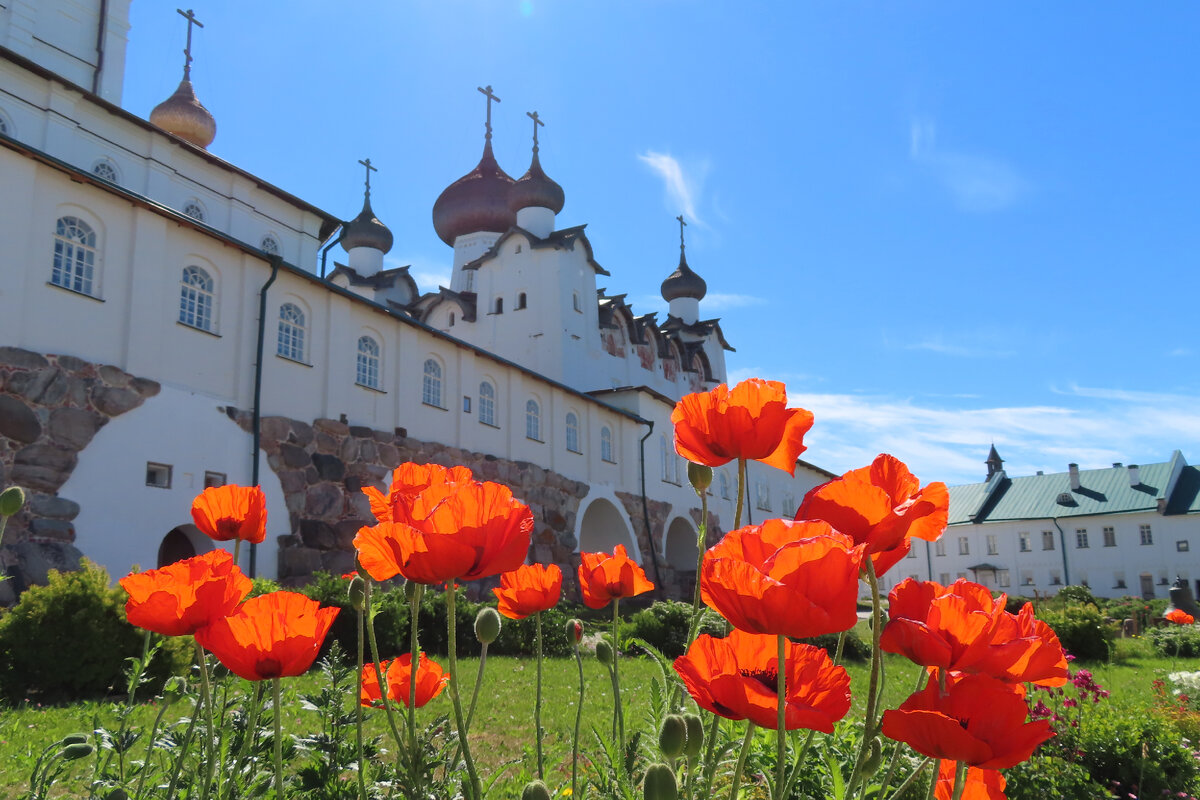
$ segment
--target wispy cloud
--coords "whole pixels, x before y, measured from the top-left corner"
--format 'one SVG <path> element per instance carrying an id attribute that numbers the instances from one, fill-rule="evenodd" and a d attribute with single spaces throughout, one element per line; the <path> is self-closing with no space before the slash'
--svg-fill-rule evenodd
<path id="1" fill-rule="evenodd" d="M 701 302 L 702 308 L 705 313 L 733 308 L 738 308 L 763 304 L 767 302 L 766 298 L 745 294 L 723 293 L 708 293 Z"/>
<path id="2" fill-rule="evenodd" d="M 1003 161 L 976 154 L 944 150 L 938 147 L 936 123 L 929 119 L 915 119 L 910 123 L 909 154 L 913 162 L 930 171 L 933 175 L 951 195 L 960 208 L 974 212 L 998 211 L 1012 206 L 1028 189 L 1028 182 L 1015 168 Z"/>
<path id="3" fill-rule="evenodd" d="M 1184 347 L 1178 347 L 1169 351 L 1167 355 L 1170 357 L 1185 357 L 1190 356 L 1194 353 L 1191 349 Z"/>
<path id="4" fill-rule="evenodd" d="M 928 351 L 945 355 L 970 358 L 1010 357 L 1016 354 L 1011 350 L 1000 350 L 970 345 L 960 342 L 949 342 L 939 337 L 935 337 L 904 345 L 904 349 Z"/>
<path id="5" fill-rule="evenodd" d="M 705 176 L 707 172 L 707 164 L 703 163 L 686 171 L 681 162 L 670 154 L 648 151 L 643 154 L 638 154 L 638 158 L 663 180 L 668 208 L 672 213 L 681 212 L 689 224 L 704 224 L 697 210 Z"/>

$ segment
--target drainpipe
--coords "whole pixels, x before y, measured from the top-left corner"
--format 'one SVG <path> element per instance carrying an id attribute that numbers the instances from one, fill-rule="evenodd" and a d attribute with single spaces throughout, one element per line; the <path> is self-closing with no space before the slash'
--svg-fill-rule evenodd
<path id="1" fill-rule="evenodd" d="M 928 578 L 929 581 L 933 582 L 932 559 L 932 544 L 927 541 L 925 543 L 926 547 Z"/>
<path id="2" fill-rule="evenodd" d="M 344 223 L 339 223 L 338 229 L 335 229 L 339 234 L 336 238 L 331 238 L 328 245 L 323 248 L 321 253 L 320 268 L 320 276 L 323 280 L 326 275 L 326 262 L 328 251 L 341 240 L 342 236 L 340 234 L 344 232 Z"/>
<path id="3" fill-rule="evenodd" d="M 639 458 L 641 493 L 641 499 L 644 523 L 655 575 L 656 588 L 660 598 L 665 598 L 663 586 L 651 527 L 646 490 L 645 442 L 653 434 L 654 422 L 646 419 L 643 423 L 648 426 L 647 434 L 640 439 L 639 446 Z M 695 579 L 699 580 L 698 574 Z"/>
<path id="4" fill-rule="evenodd" d="M 97 61 L 94 71 L 92 85 L 92 93 L 98 96 L 100 85 L 100 77 L 102 72 L 104 60 L 104 42 L 106 31 L 108 0 L 100 0 L 99 11 L 98 30 L 96 43 Z"/>
<path id="5" fill-rule="evenodd" d="M 1064 585 L 1070 585 L 1067 549 L 1067 545 L 1065 537 L 1065 533 L 1059 524 L 1057 518 L 1051 518 L 1059 532 L 1062 551 L 1062 557 L 1064 576 Z"/>
<path id="6" fill-rule="evenodd" d="M 262 364 L 264 350 L 267 291 L 276 279 L 282 260 L 279 255 L 271 255 L 269 259 L 271 266 L 271 275 L 259 290 L 259 310 L 252 418 L 252 463 L 251 486 L 260 486 L 259 465 L 259 455 L 261 440 L 261 397 L 263 369 Z M 249 554 L 249 577 L 253 579 L 256 575 L 256 544 L 251 542 Z"/>

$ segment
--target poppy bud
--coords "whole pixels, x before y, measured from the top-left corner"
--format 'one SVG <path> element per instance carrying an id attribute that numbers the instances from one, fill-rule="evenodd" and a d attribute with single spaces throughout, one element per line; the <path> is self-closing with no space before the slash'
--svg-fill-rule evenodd
<path id="1" fill-rule="evenodd" d="M 685 753 L 690 760 L 699 756 L 704 744 L 704 737 L 703 722 L 699 715 L 690 713 L 683 716 L 686 726 L 686 734 Z"/>
<path id="2" fill-rule="evenodd" d="M 351 606 L 356 610 L 361 611 L 364 606 L 366 585 L 364 579 L 357 575 L 350 580 L 347 591 L 348 600 Z"/>
<path id="3" fill-rule="evenodd" d="M 92 745 L 84 742 L 67 745 L 58 755 L 65 760 L 75 760 L 87 757 L 93 753 L 94 749 Z"/>
<path id="4" fill-rule="evenodd" d="M 405 583 L 404 588 L 405 599 L 411 604 L 415 604 L 419 603 L 423 595 L 424 585 L 410 580 Z"/>
<path id="5" fill-rule="evenodd" d="M 501 630 L 501 618 L 498 612 L 493 607 L 485 607 L 480 609 L 475 619 L 474 628 L 477 639 L 483 644 L 490 644 L 498 638 Z"/>
<path id="6" fill-rule="evenodd" d="M 162 692 L 162 696 L 165 702 L 170 703 L 176 701 L 186 693 L 186 681 L 180 676 L 171 676 L 165 683 Z"/>
<path id="7" fill-rule="evenodd" d="M 597 658 L 602 664 L 609 665 L 613 664 L 613 648 L 607 639 L 601 638 L 596 643 L 596 654 Z"/>
<path id="8" fill-rule="evenodd" d="M 578 645 L 582 639 L 583 633 L 583 623 L 578 619 L 571 619 L 566 623 L 565 628 L 567 637 L 574 645 Z"/>
<path id="9" fill-rule="evenodd" d="M 659 733 L 659 748 L 663 755 L 670 759 L 678 758 L 684 752 L 687 736 L 687 726 L 683 716 L 672 714 L 665 717 Z"/>
<path id="10" fill-rule="evenodd" d="M 25 502 L 25 498 L 24 491 L 18 486 L 11 486 L 0 493 L 0 516 L 7 517 L 13 516 L 20 511 Z"/>
<path id="11" fill-rule="evenodd" d="M 63 746 L 67 746 L 80 743 L 86 743 L 88 739 L 88 734 L 81 732 L 67 735 L 61 740 L 60 744 Z"/>
<path id="12" fill-rule="evenodd" d="M 877 772 L 882 762 L 882 749 L 879 738 L 872 739 L 868 756 L 864 763 L 861 771 L 864 779 L 869 778 Z"/>
<path id="13" fill-rule="evenodd" d="M 674 773 L 667 764 L 653 764 L 646 770 L 643 789 L 645 800 L 677 800 L 678 792 L 677 783 Z"/>
<path id="14" fill-rule="evenodd" d="M 687 467 L 688 479 L 698 495 L 701 495 L 708 489 L 712 482 L 713 472 L 711 467 L 695 463 L 689 461 Z"/>
<path id="15" fill-rule="evenodd" d="M 521 800 L 550 800 L 550 794 L 548 789 L 544 783 L 540 780 L 535 780 L 526 784 L 522 791 Z"/>

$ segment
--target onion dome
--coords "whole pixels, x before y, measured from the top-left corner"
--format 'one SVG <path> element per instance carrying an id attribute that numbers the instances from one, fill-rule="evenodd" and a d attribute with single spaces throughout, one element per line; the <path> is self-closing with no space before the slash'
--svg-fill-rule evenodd
<path id="1" fill-rule="evenodd" d="M 435 201 L 432 216 L 436 234 L 451 247 L 458 236 L 482 231 L 503 233 L 515 224 L 515 214 L 509 207 L 509 193 L 514 184 L 514 180 L 500 168 L 493 155 L 489 133 L 481 160 L 474 169 L 447 187 Z"/>
<path id="2" fill-rule="evenodd" d="M 345 225 L 340 242 L 342 246 L 347 252 L 354 248 L 367 247 L 378 250 L 385 254 L 389 252 L 393 245 L 393 234 L 387 226 L 377 219 L 371 207 L 369 192 L 364 199 L 364 205 L 362 210 L 356 218 Z"/>
<path id="3" fill-rule="evenodd" d="M 152 110 L 149 120 L 152 124 L 201 148 L 206 148 L 215 139 L 216 127 L 214 116 L 197 100 L 190 78 L 185 74 L 174 94 Z"/>
<path id="4" fill-rule="evenodd" d="M 660 288 L 662 297 L 669 302 L 674 299 L 687 298 L 702 299 L 707 293 L 707 283 L 688 266 L 682 250 L 679 265 L 675 271 L 663 281 Z"/>
<path id="5" fill-rule="evenodd" d="M 525 174 L 510 189 L 508 203 L 509 209 L 514 213 L 524 208 L 535 207 L 547 208 L 558 214 L 564 206 L 565 195 L 561 186 L 546 175 L 541 166 L 535 149 L 531 165 Z"/>

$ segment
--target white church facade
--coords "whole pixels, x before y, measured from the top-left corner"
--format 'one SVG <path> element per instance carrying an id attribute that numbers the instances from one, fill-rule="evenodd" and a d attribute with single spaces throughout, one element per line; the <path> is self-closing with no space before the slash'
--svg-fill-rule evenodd
<path id="1" fill-rule="evenodd" d="M 625 544 L 651 575 L 675 593 L 685 589 L 695 565 L 699 504 L 671 443 L 670 412 L 679 396 L 724 382 L 727 342 L 718 321 L 701 317 L 706 284 L 687 264 L 682 236 L 679 265 L 664 270 L 668 318 L 635 314 L 623 296 L 607 294 L 596 281 L 608 278 L 581 225 L 560 227 L 565 192 L 541 169 L 535 140 L 529 171 L 514 181 L 491 155 L 491 97 L 481 163 L 436 198 L 432 220 L 453 268 L 449 287 L 418 287 L 407 269 L 383 269 L 393 236 L 370 208 L 370 168 L 363 211 L 347 221 L 208 153 L 217 125 L 197 99 L 187 71 L 175 94 L 145 118 L 120 108 L 129 0 L 15 0 L 0 9 L 0 182 L 7 196 L 0 231 L 0 481 L 25 486 L 31 501 L 8 528 L 0 564 L 23 583 L 44 580 L 45 570 L 85 555 L 117 575 L 211 547 L 189 523 L 190 500 L 208 484 L 260 482 L 268 498 L 268 539 L 254 554 L 255 573 L 295 582 L 317 570 L 344 571 L 352 564 L 351 538 L 371 518 L 360 487 L 385 484 L 393 467 L 407 460 L 466 464 L 481 478 L 502 481 L 533 508 L 537 522 L 531 558 L 570 566 L 579 552 Z M 753 519 L 791 514 L 805 491 L 832 475 L 801 461 L 794 475 L 752 464 L 748 502 Z M 710 501 L 710 536 L 733 525 L 734 470 L 718 470 Z"/>

